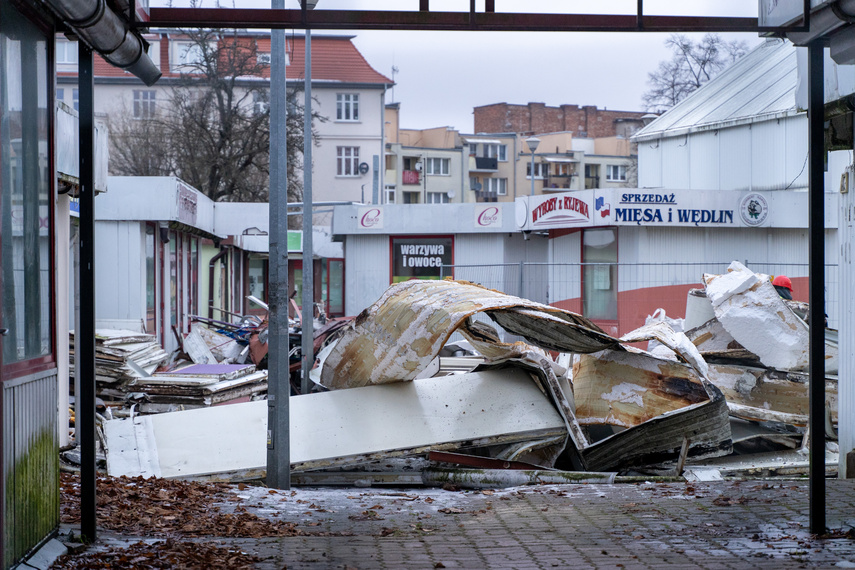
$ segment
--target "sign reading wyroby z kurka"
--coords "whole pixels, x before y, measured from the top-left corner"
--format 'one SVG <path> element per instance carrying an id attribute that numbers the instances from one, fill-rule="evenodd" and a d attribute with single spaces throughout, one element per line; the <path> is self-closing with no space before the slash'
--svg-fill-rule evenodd
<path id="1" fill-rule="evenodd" d="M 680 190 L 675 191 L 613 188 L 582 191 L 550 195 L 521 198 L 517 200 L 517 223 L 521 230 L 529 230 L 608 225 L 621 226 L 748 227 L 768 226 L 770 203 L 763 194 L 752 192 Z"/>

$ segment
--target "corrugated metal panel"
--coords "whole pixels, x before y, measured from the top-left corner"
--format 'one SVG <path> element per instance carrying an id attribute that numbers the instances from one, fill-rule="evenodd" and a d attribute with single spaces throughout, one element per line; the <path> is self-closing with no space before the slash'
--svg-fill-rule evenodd
<path id="1" fill-rule="evenodd" d="M 751 149 L 751 129 L 747 126 L 734 127 L 736 128 L 723 129 L 719 131 L 720 163 L 716 165 L 720 172 L 720 190 L 748 190 L 750 185 L 752 164 Z"/>
<path id="2" fill-rule="evenodd" d="M 848 300 L 840 310 L 839 341 L 840 350 L 839 377 L 850 380 L 839 383 L 838 392 L 838 442 L 840 450 L 840 462 L 839 477 L 846 477 L 846 455 L 855 448 L 855 384 L 851 380 L 855 376 L 855 357 L 851 348 L 855 345 L 855 311 L 851 300 L 855 298 L 855 263 L 853 263 L 853 243 L 855 239 L 855 197 L 851 191 L 841 196 L 841 214 L 839 230 L 840 248 L 837 256 L 840 270 L 840 281 L 839 288 L 841 297 Z M 854 173 L 850 169 L 850 176 Z"/>
<path id="3" fill-rule="evenodd" d="M 658 188 L 662 186 L 662 152 L 660 141 L 652 141 L 642 142 L 638 144 L 638 186 L 641 188 Z"/>
<path id="4" fill-rule="evenodd" d="M 687 187 L 692 189 L 711 190 L 718 189 L 720 184 L 720 170 L 719 148 L 720 134 L 717 130 L 693 134 L 689 139 L 688 151 L 690 168 L 689 173 L 690 179 Z"/>
<path id="5" fill-rule="evenodd" d="M 345 248 L 347 260 L 347 265 L 345 269 L 345 315 L 356 315 L 377 300 L 388 287 L 390 283 L 390 263 L 389 236 L 383 235 L 372 235 L 364 236 L 352 235 L 347 237 Z"/>
<path id="6" fill-rule="evenodd" d="M 786 183 L 784 187 L 797 188 L 806 188 L 808 184 L 808 172 L 807 163 L 809 152 L 808 122 L 805 115 L 783 119 L 780 121 L 785 128 L 783 135 L 786 141 L 785 171 L 784 176 Z M 839 181 L 835 180 L 829 189 L 834 189 Z"/>
<path id="7" fill-rule="evenodd" d="M 128 327 L 137 330 L 145 317 L 144 300 L 145 275 L 144 254 L 144 236 L 141 224 L 137 222 L 96 221 L 96 256 L 100 261 L 96 265 L 96 281 L 101 285 L 98 290 L 97 317 L 100 321 L 128 321 Z"/>
<path id="8" fill-rule="evenodd" d="M 59 525 L 59 472 L 57 430 L 57 384 L 56 369 L 46 372 L 2 383 L 0 387 L 3 391 L 2 404 L 3 437 L 2 448 L 2 471 L 0 475 L 5 500 L 0 504 L 4 558 L 3 568 L 9 567 L 50 534 Z"/>
<path id="9" fill-rule="evenodd" d="M 795 94 L 797 79 L 797 67 L 796 48 L 787 40 L 770 39 L 761 44 L 712 80 L 636 134 L 641 140 L 648 136 L 667 136 L 671 132 L 723 123 L 781 113 L 795 112 Z"/>
<path id="10" fill-rule="evenodd" d="M 690 168 L 688 147 L 690 136 L 685 136 L 669 138 L 659 141 L 663 158 L 662 173 L 662 187 L 667 188 L 688 188 L 690 181 Z"/>

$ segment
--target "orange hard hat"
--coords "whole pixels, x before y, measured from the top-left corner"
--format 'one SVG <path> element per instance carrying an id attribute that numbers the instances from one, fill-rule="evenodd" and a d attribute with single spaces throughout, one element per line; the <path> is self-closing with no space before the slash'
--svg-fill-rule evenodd
<path id="1" fill-rule="evenodd" d="M 784 275 L 777 275 L 772 282 L 774 286 L 780 286 L 784 287 L 792 292 L 792 284 L 790 278 Z"/>

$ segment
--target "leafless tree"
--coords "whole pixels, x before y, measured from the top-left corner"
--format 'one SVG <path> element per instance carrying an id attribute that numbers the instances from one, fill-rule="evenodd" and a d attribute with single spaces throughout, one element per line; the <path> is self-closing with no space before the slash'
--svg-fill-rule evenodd
<path id="1" fill-rule="evenodd" d="M 179 68 L 181 76 L 172 87 L 167 102 L 159 105 L 154 115 L 140 119 L 116 119 L 111 122 L 111 172 L 122 175 L 174 175 L 203 192 L 214 201 L 267 201 L 269 188 L 269 82 L 265 80 L 267 65 L 258 55 L 254 41 L 236 33 L 222 30 L 194 30 L 185 32 L 189 40 Z M 301 201 L 302 190 L 303 106 L 297 102 L 297 93 L 290 89 L 286 95 L 287 121 L 286 125 L 287 143 L 288 201 Z M 326 120 L 315 112 L 313 121 Z"/>
<path id="2" fill-rule="evenodd" d="M 744 55 L 749 47 L 742 41 L 727 41 L 717 34 L 707 34 L 697 43 L 685 35 L 679 34 L 671 34 L 664 44 L 672 51 L 672 57 L 668 60 L 659 62 L 657 70 L 648 74 L 648 82 L 649 88 L 642 96 L 644 107 L 650 111 L 661 112 L 671 108 L 708 81 L 729 65 Z"/>

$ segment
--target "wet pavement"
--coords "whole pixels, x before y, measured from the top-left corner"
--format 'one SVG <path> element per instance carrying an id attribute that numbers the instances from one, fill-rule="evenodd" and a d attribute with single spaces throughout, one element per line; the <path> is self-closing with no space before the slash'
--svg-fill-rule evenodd
<path id="1" fill-rule="evenodd" d="M 255 486 L 232 487 L 233 499 L 221 504 L 222 510 L 245 510 L 260 517 L 295 522 L 302 536 L 251 539 L 207 537 L 181 540 L 212 541 L 259 557 L 256 568 L 362 568 L 512 568 L 516 569 L 581 568 L 855 568 L 855 481 L 828 480 L 827 517 L 831 538 L 818 538 L 809 533 L 808 481 L 761 481 L 542 486 L 488 491 L 382 488 L 297 488 L 292 491 L 277 491 Z M 139 538 L 100 529 L 98 540 L 90 549 L 105 550 L 123 547 Z M 72 525 L 63 525 L 63 532 L 78 531 Z M 139 537 L 151 543 L 163 539 Z"/>

